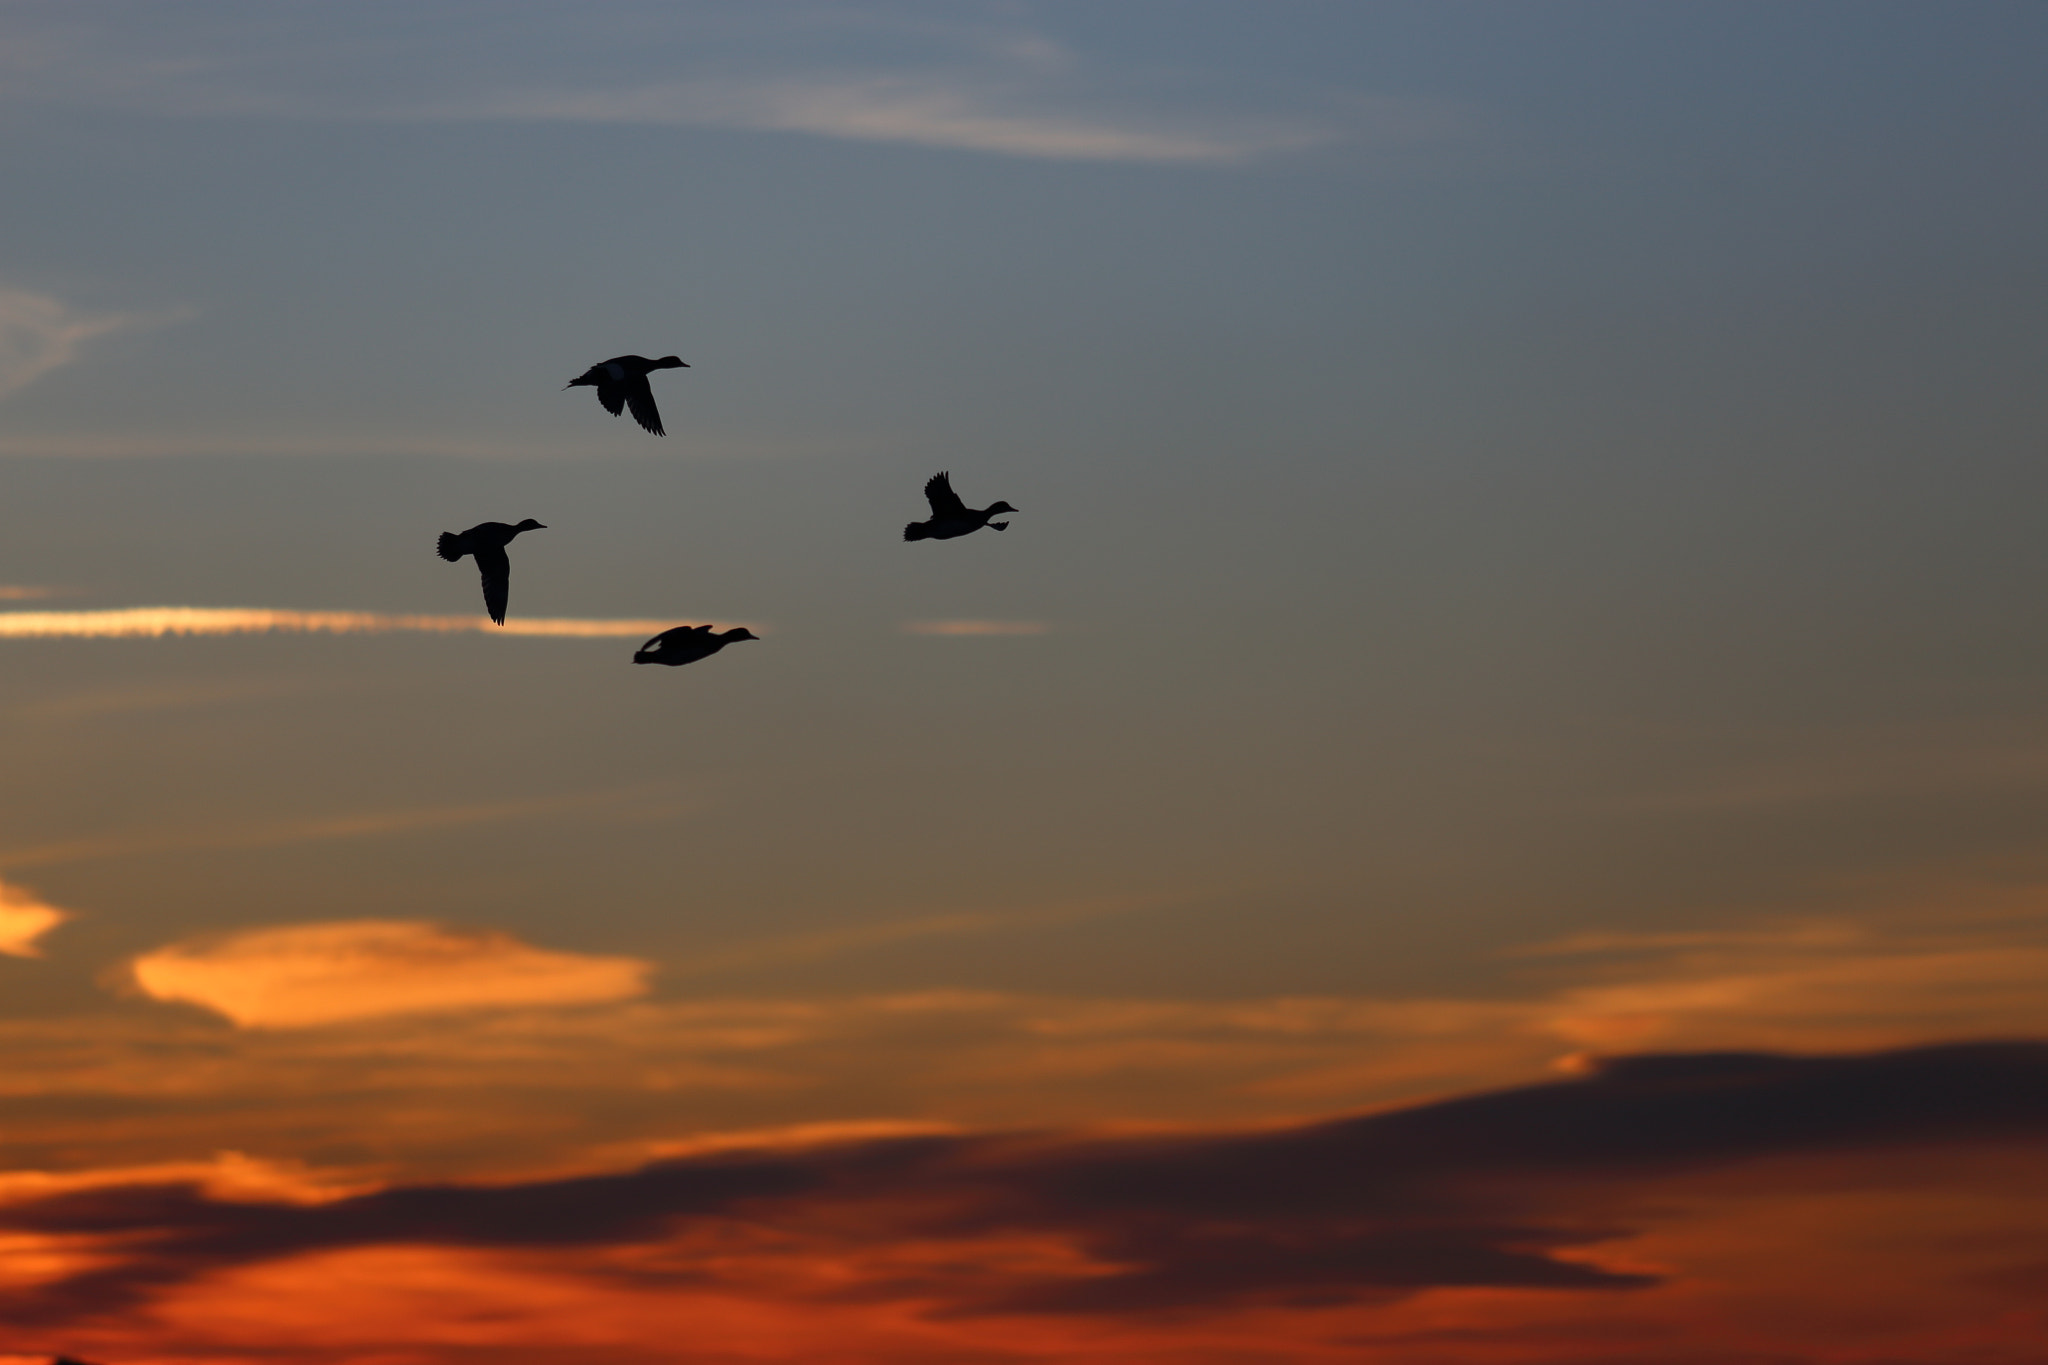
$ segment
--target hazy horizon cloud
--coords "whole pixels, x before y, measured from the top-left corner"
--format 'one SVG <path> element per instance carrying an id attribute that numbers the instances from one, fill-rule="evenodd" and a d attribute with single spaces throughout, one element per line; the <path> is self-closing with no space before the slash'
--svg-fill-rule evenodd
<path id="1" fill-rule="evenodd" d="M 638 959 L 542 950 L 496 931 L 459 931 L 424 922 L 363 920 L 294 925 L 248 931 L 162 947 L 133 959 L 128 969 L 136 986 L 151 999 L 196 1004 L 249 1029 L 310 1028 L 388 1016 L 590 1004 L 628 999 L 645 992 L 652 964 Z"/>
<path id="2" fill-rule="evenodd" d="M 1047 931 L 1144 907 L 1110 903 L 1047 908 L 1034 916 L 962 916 L 674 951 L 650 963 L 688 994 L 589 1002 L 565 1015 L 551 998 L 442 1016 L 426 1031 L 370 1008 L 311 1030 L 246 1029 L 227 1039 L 213 1023 L 128 1015 L 74 1015 L 58 1031 L 31 1021 L 0 1022 L 0 1047 L 13 1061 L 0 1086 L 16 1105 L 16 1146 L 31 1151 L 76 1095 L 118 1109 L 167 1090 L 205 1101 L 205 1111 L 280 1156 L 304 1152 L 305 1134 L 351 1122 L 347 1077 L 374 1060 L 382 1093 L 426 1101 L 455 1086 L 464 1104 L 394 1142 L 416 1162 L 481 1141 L 514 1169 L 636 1151 L 678 1137 L 659 1109 L 603 1124 L 507 1130 L 503 1117 L 539 1095 L 688 1095 L 694 1131 L 753 1128 L 785 1121 L 928 1118 L 983 1124 L 1266 1121 L 1334 1107 L 1379 1105 L 1587 1068 L 1589 1052 L 1770 1050 L 1824 1053 L 2048 1033 L 2048 949 L 2015 951 L 1998 931 L 1960 938 L 1909 925 L 1870 929 L 1854 954 L 1820 951 L 1798 928 L 1702 958 L 1689 949 L 1647 950 L 1623 972 L 1603 963 L 1566 964 L 1568 975 L 1499 996 L 1256 996 L 1216 999 L 935 989 L 863 995 L 738 993 L 707 980 L 856 951 L 873 954 L 958 934 Z M 349 982 L 387 956 L 413 962 L 401 976 L 434 975 L 417 961 L 471 964 L 488 986 L 492 949 L 408 924 L 391 935 L 321 925 L 215 959 L 220 939 L 172 951 L 174 979 L 205 985 L 216 978 L 176 974 L 194 956 L 220 979 L 277 982 L 296 969 Z M 282 1091 L 300 1096 L 293 1128 L 273 1133 L 265 1112 Z M 102 1138 L 61 1137 L 132 1161 L 119 1124 Z"/>

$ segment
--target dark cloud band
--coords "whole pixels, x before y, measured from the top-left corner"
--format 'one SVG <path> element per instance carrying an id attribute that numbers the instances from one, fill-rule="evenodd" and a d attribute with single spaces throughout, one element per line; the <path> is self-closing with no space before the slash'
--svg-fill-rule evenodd
<path id="1" fill-rule="evenodd" d="M 1861 1056 L 1802 1058 L 1757 1054 L 1645 1056 L 1607 1062 L 1586 1077 L 1275 1131 L 1141 1138 L 1065 1134 L 939 1135 L 689 1157 L 625 1173 L 499 1186 L 410 1186 L 312 1205 L 220 1201 L 189 1184 L 99 1187 L 0 1208 L 0 1227 L 31 1234 L 109 1238 L 118 1259 L 0 1306 L 19 1321 L 56 1322 L 130 1303 L 204 1273 L 312 1252 L 397 1245 L 561 1251 L 682 1242 L 710 1227 L 768 1236 L 791 1254 L 847 1254 L 902 1241 L 959 1245 L 960 1255 L 922 1270 L 869 1277 L 831 1291 L 841 1297 L 919 1299 L 941 1314 L 1143 1312 L 1266 1303 L 1299 1307 L 1389 1298 L 1440 1285 L 1624 1291 L 1656 1280 L 1556 1253 L 1618 1236 L 1596 1191 L 1768 1156 L 2037 1137 L 2048 1130 L 2048 1043 L 1949 1045 Z M 975 1243 L 1025 1234 L 1083 1252 L 1088 1274 L 977 1267 Z M 700 1284 L 718 1272 L 678 1251 L 655 1274 Z"/>

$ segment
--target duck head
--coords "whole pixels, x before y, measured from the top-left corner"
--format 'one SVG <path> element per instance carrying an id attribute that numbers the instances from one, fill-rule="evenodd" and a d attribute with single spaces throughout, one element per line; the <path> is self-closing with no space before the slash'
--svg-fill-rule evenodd
<path id="1" fill-rule="evenodd" d="M 989 515 L 1016 512 L 1020 510 L 1005 501 L 999 500 L 986 509 Z"/>
<path id="2" fill-rule="evenodd" d="M 653 362 L 650 368 L 656 369 L 665 368 L 689 368 L 688 363 L 681 361 L 677 356 L 671 355 L 660 358 Z"/>
<path id="3" fill-rule="evenodd" d="M 744 627 L 736 627 L 720 633 L 720 638 L 728 643 L 746 640 L 756 640 L 760 638 Z"/>
<path id="4" fill-rule="evenodd" d="M 514 528 L 515 532 L 522 532 L 534 529 L 548 529 L 545 525 L 532 518 L 528 518 L 523 520 Z"/>

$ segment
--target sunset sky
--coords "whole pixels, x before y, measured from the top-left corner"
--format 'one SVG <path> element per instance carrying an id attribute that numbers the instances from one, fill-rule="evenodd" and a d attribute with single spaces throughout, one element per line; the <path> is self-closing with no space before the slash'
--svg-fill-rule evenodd
<path id="1" fill-rule="evenodd" d="M 2037 0 L 1124 0 L 0 1 L 0 1365 L 663 1365 L 2040 1365 L 2048 1313 L 2048 12 Z M 438 533 L 524 517 L 504 629 L 484 618 L 475 568 L 433 556 Z M 654 376 L 665 440 L 561 385 L 621 352 L 687 360 Z M 1008 531 L 904 544 L 939 469 L 971 504 L 1014 503 Z M 680 670 L 631 665 L 641 639 L 686 622 L 761 636 Z"/>

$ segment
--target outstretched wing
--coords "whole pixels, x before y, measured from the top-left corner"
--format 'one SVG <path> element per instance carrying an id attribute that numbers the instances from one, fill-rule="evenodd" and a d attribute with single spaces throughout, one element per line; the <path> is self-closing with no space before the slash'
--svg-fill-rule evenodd
<path id="1" fill-rule="evenodd" d="M 614 416 L 620 415 L 627 400 L 627 392 L 624 385 L 608 382 L 601 382 L 596 385 L 597 397 L 605 409 Z"/>
<path id="2" fill-rule="evenodd" d="M 924 491 L 935 520 L 966 515 L 967 510 L 963 502 L 953 490 L 950 484 L 949 472 L 942 471 L 927 481 Z"/>
<path id="3" fill-rule="evenodd" d="M 509 593 L 509 558 L 502 547 L 478 547 L 472 552 L 478 564 L 487 612 L 495 623 L 504 625 Z"/>
<path id="4" fill-rule="evenodd" d="M 642 376 L 621 386 L 624 399 L 637 423 L 645 430 L 657 436 L 665 436 L 665 431 L 646 377 Z M 600 388 L 600 397 L 605 391 Z"/>

